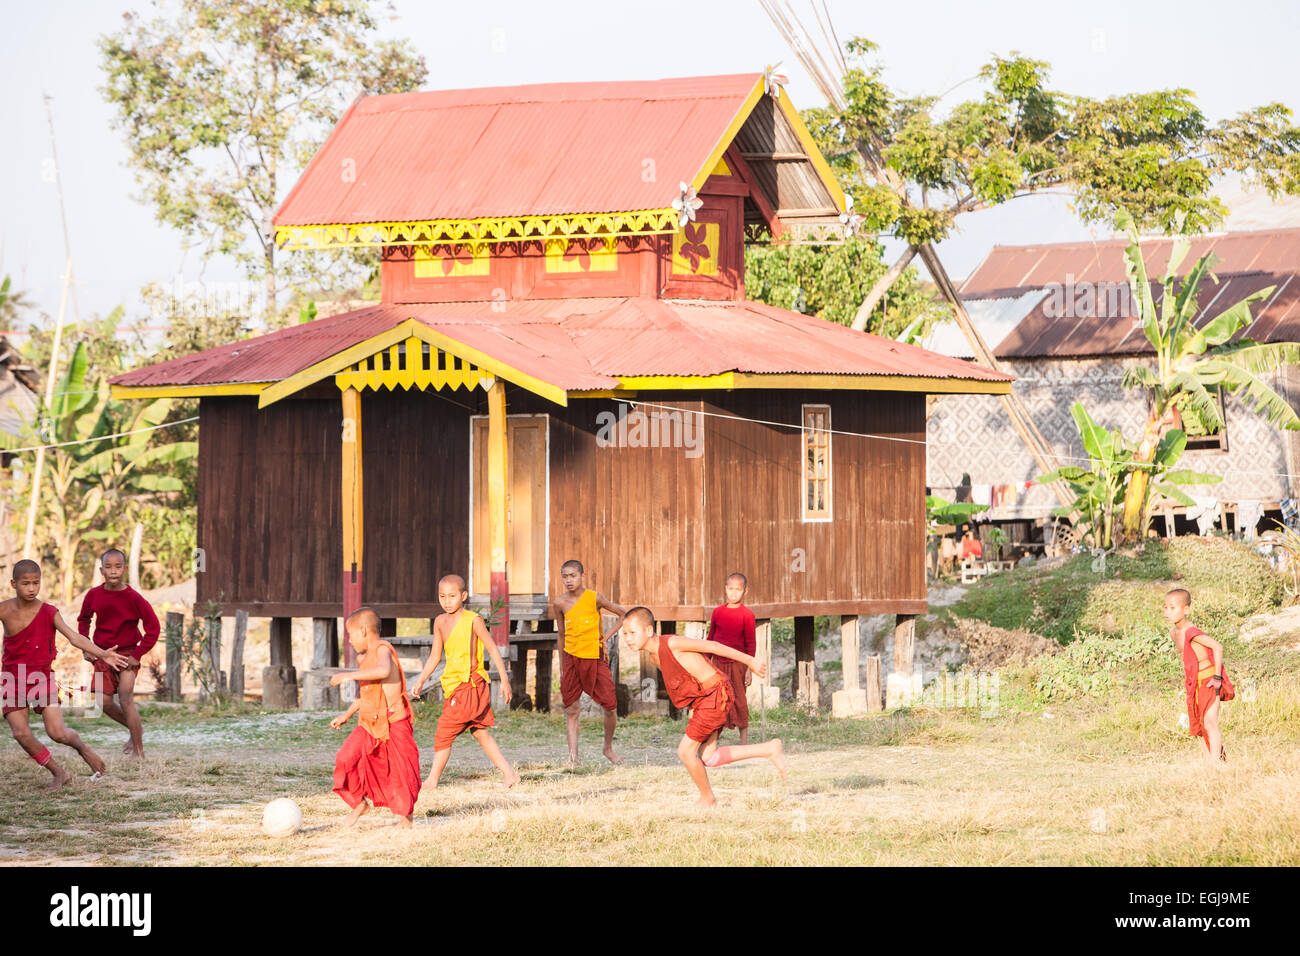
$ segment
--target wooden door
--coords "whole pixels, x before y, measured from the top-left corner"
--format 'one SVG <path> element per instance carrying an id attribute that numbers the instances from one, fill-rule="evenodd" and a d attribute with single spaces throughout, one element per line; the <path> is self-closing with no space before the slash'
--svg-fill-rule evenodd
<path id="1" fill-rule="evenodd" d="M 507 509 L 508 582 L 511 594 L 546 594 L 546 556 L 548 507 L 547 496 L 547 439 L 548 417 L 542 416 L 507 416 L 507 466 L 509 471 Z M 488 419 L 477 415 L 472 420 L 473 471 L 471 493 L 471 590 L 476 596 L 490 593 L 490 550 L 488 533 L 487 452 Z"/>

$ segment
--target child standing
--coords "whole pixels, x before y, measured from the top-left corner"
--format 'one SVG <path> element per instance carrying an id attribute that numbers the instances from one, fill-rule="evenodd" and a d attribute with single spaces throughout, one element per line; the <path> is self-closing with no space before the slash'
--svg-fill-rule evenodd
<path id="1" fill-rule="evenodd" d="M 622 618 L 626 611 L 585 586 L 585 569 L 579 560 L 568 560 L 561 566 L 561 577 L 565 591 L 554 599 L 560 654 L 561 696 L 566 718 L 566 732 L 570 765 L 577 765 L 580 698 L 585 691 L 604 711 L 604 756 L 616 766 L 624 762 L 615 752 L 612 745 L 617 722 L 617 699 L 606 648 L 609 636 L 616 632 L 617 627 L 607 635 L 601 632 L 601 609 Z"/>
<path id="2" fill-rule="evenodd" d="M 101 556 L 100 566 L 105 582 L 87 592 L 78 619 L 78 629 L 83 637 L 90 637 L 92 619 L 95 625 L 92 642 L 100 648 L 112 648 L 127 658 L 128 664 L 116 673 L 101 661 L 93 661 L 95 678 L 104 695 L 103 708 L 105 714 L 128 729 L 129 737 L 123 748 L 123 754 L 143 759 L 142 725 L 133 694 L 142 659 L 157 642 L 160 632 L 159 622 L 149 602 L 125 582 L 126 560 L 124 552 L 111 548 Z M 143 637 L 140 632 L 141 623 L 144 628 Z"/>
<path id="3" fill-rule="evenodd" d="M 462 732 L 469 731 L 491 761 L 502 773 L 507 789 L 519 782 L 520 778 L 505 758 L 488 729 L 496 724 L 490 701 L 489 676 L 482 662 L 481 648 L 485 647 L 501 680 L 502 694 L 507 706 L 512 698 L 512 688 L 499 652 L 481 617 L 463 606 L 468 595 L 463 578 L 453 573 L 443 577 L 438 584 L 438 599 L 444 611 L 435 621 L 432 646 L 428 660 L 412 686 L 412 694 L 418 694 L 445 652 L 447 661 L 441 681 L 444 692 L 443 709 L 436 726 L 433 763 L 425 784 L 435 789 L 448 762 L 452 743 Z"/>
<path id="4" fill-rule="evenodd" d="M 709 623 L 708 639 L 732 648 L 751 658 L 756 653 L 756 620 L 751 610 L 742 603 L 747 590 L 747 577 L 739 572 L 734 572 L 726 579 L 724 589 L 726 603 L 714 609 Z M 726 718 L 725 728 L 738 728 L 741 745 L 747 744 L 748 717 L 747 688 L 751 682 L 750 669 L 740 661 L 712 655 L 709 662 L 729 681 L 732 693 L 732 702 Z"/>
<path id="5" fill-rule="evenodd" d="M 741 662 L 760 677 L 766 675 L 766 665 L 726 645 L 671 635 L 655 635 L 653 614 L 646 607 L 635 607 L 623 618 L 622 635 L 633 651 L 646 650 L 663 674 L 665 685 L 672 703 L 679 708 L 691 708 L 691 717 L 676 752 L 700 791 L 699 805 L 712 806 L 716 803 L 705 768 L 722 766 L 738 760 L 761 757 L 771 760 L 784 780 L 785 766 L 782 742 L 777 738 L 760 745 L 717 746 L 717 739 L 730 707 L 730 687 L 720 673 L 709 664 L 706 656 L 715 655 Z"/>
<path id="6" fill-rule="evenodd" d="M 1223 651 L 1222 645 L 1188 622 L 1187 615 L 1190 605 L 1190 592 L 1178 587 L 1167 592 L 1164 604 L 1164 618 L 1172 627 L 1171 635 L 1181 654 L 1184 671 L 1190 735 L 1201 736 L 1211 759 L 1216 756 L 1222 761 L 1227 761 L 1218 721 L 1221 696 L 1225 690 Z"/>
<path id="7" fill-rule="evenodd" d="M 28 708 L 43 716 L 46 732 L 52 740 L 75 749 L 92 769 L 94 779 L 106 773 L 106 764 L 78 735 L 64 724 L 58 700 L 58 687 L 51 670 L 55 654 L 55 632 L 63 634 L 72 644 L 109 668 L 122 668 L 127 659 L 111 649 L 100 648 L 67 626 L 54 606 L 38 599 L 41 577 L 40 566 L 31 560 L 20 560 L 14 565 L 11 582 L 17 596 L 0 603 L 0 618 L 4 631 L 3 660 L 0 666 L 0 698 L 3 702 L 3 714 L 15 738 L 33 760 L 52 774 L 51 789 L 63 787 L 72 776 L 54 761 L 47 747 L 40 743 L 30 729 Z"/>

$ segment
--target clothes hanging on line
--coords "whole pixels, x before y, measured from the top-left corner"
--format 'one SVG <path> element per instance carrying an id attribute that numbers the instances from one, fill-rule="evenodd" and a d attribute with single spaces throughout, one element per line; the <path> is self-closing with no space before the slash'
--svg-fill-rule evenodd
<path id="1" fill-rule="evenodd" d="M 1190 520 L 1196 521 L 1200 535 L 1207 536 L 1212 529 L 1215 522 L 1221 515 L 1221 504 L 1217 498 L 1211 497 L 1191 496 L 1194 502 L 1193 506 L 1186 508 L 1186 517 Z"/>
<path id="2" fill-rule="evenodd" d="M 1284 524 L 1293 529 L 1300 529 L 1300 500 L 1293 498 L 1285 498 L 1280 503 L 1280 507 L 1282 512 Z"/>
<path id="3" fill-rule="evenodd" d="M 1237 505 L 1237 529 L 1243 533 L 1244 540 L 1255 540 L 1257 536 L 1257 526 L 1263 514 L 1263 502 L 1259 500 L 1238 500 Z"/>

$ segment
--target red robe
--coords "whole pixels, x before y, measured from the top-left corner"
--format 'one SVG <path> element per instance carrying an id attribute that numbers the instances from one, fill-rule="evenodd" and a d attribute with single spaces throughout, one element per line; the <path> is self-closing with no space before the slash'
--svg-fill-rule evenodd
<path id="1" fill-rule="evenodd" d="M 375 807 L 387 807 L 400 816 L 410 816 L 418 798 L 422 781 L 419 764 L 419 754 L 413 735 L 413 715 L 402 674 L 402 700 L 391 712 L 385 700 L 381 681 L 362 681 L 360 689 L 361 708 L 358 723 L 337 754 L 332 789 L 353 809 L 364 799 L 369 799 Z M 390 644 L 379 640 L 374 648 L 387 647 L 395 662 L 398 657 Z"/>

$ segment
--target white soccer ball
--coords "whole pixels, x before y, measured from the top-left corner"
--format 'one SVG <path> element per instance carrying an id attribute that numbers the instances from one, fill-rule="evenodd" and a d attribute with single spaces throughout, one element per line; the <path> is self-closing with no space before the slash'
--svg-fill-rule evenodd
<path id="1" fill-rule="evenodd" d="M 1189 716 L 1185 713 L 1181 713 L 1178 718 L 1178 725 L 1180 729 L 1185 731 L 1189 729 Z"/>
<path id="2" fill-rule="evenodd" d="M 302 811 L 295 801 L 289 798 L 279 798 L 270 802 L 265 808 L 262 819 L 262 829 L 269 836 L 276 838 L 288 837 L 301 829 L 303 820 Z"/>

